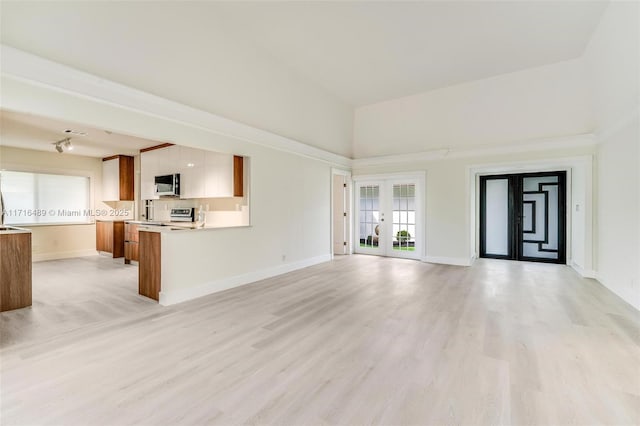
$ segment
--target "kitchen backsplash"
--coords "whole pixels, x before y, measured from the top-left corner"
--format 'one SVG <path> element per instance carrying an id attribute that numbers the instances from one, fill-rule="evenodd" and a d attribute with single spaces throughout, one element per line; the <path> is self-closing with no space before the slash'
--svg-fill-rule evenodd
<path id="1" fill-rule="evenodd" d="M 247 201 L 242 197 L 236 197 L 232 198 L 192 199 L 185 200 L 177 199 L 163 199 L 151 201 L 152 208 L 150 210 L 149 218 L 139 217 L 143 220 L 145 219 L 157 221 L 170 221 L 170 212 L 172 208 L 196 208 L 196 215 L 201 207 L 205 214 L 205 223 L 213 225 L 237 225 L 248 224 L 248 206 L 244 204 Z M 141 215 L 144 215 L 144 206 L 141 206 Z"/>

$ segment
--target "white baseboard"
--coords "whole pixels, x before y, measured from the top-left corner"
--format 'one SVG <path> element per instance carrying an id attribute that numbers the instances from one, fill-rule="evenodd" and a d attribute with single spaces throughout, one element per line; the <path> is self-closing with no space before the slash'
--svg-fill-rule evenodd
<path id="1" fill-rule="evenodd" d="M 424 262 L 440 264 L 452 265 L 457 266 L 471 266 L 475 259 L 475 255 L 470 258 L 441 257 L 433 256 L 427 256 L 420 259 Z"/>
<path id="2" fill-rule="evenodd" d="M 92 250 L 82 250 L 61 252 L 39 253 L 32 255 L 32 261 L 35 262 L 65 259 L 70 258 L 92 256 L 97 256 L 98 252 L 94 249 Z"/>
<path id="3" fill-rule="evenodd" d="M 597 272 L 592 270 L 586 270 L 574 262 L 570 262 L 570 266 L 583 277 L 586 278 L 598 279 Z"/>
<path id="4" fill-rule="evenodd" d="M 168 306 L 229 289 L 237 287 L 290 272 L 318 264 L 331 261 L 331 254 L 328 254 L 299 261 L 257 271 L 205 283 L 189 288 L 179 289 L 171 291 L 161 291 L 159 297 L 159 303 L 164 306 Z"/>
<path id="5" fill-rule="evenodd" d="M 603 277 L 597 277 L 596 280 L 604 287 L 613 293 L 618 297 L 638 311 L 640 311 L 640 299 L 635 297 L 637 293 L 635 291 L 631 294 L 628 292 L 624 292 L 621 288 L 612 286 L 611 287 L 610 282 Z"/>

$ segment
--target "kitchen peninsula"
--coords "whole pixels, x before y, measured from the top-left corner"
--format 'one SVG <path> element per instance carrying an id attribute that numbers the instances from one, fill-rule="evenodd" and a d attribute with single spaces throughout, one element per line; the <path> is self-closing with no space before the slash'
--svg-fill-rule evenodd
<path id="1" fill-rule="evenodd" d="M 249 230 L 250 225 L 230 226 L 220 226 L 188 223 L 182 224 L 160 223 L 146 224 L 141 221 L 137 222 L 139 267 L 138 276 L 139 294 L 157 300 L 160 304 L 167 305 L 190 299 L 192 294 L 196 295 L 205 290 L 206 294 L 213 292 L 199 287 L 208 283 L 195 280 L 189 280 L 185 282 L 180 276 L 175 274 L 176 270 L 184 268 L 186 274 L 205 265 L 210 265 L 212 260 L 207 253 L 196 253 L 197 248 L 200 241 L 211 241 L 214 237 L 213 232 L 225 232 L 231 229 L 244 228 Z M 188 248 L 186 253 L 189 260 L 189 265 L 171 255 L 179 247 L 183 246 L 185 241 Z M 224 287 L 214 291 L 220 291 L 230 287 Z M 185 255 L 185 250 L 178 250 Z"/>
<path id="2" fill-rule="evenodd" d="M 16 227 L 6 226 L 0 227 L 0 259 L 0 312 L 27 307 L 32 305 L 32 236 L 30 230 Z"/>

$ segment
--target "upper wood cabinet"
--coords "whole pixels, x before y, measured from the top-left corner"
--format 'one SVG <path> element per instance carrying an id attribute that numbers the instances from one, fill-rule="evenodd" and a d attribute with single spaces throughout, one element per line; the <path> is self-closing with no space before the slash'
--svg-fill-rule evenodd
<path id="1" fill-rule="evenodd" d="M 233 195 L 236 197 L 244 197 L 244 158 L 241 156 L 234 156 L 233 161 Z"/>
<path id="2" fill-rule="evenodd" d="M 158 175 L 180 173 L 180 198 L 184 199 L 205 198 L 221 198 L 239 196 L 243 196 L 243 157 L 236 156 L 193 148 L 175 145 L 158 149 L 145 150 L 141 151 L 141 199 L 159 199 L 155 194 L 154 177 Z"/>
<path id="3" fill-rule="evenodd" d="M 104 158 L 102 165 L 102 201 L 134 201 L 134 158 L 130 156 L 117 155 L 110 157 Z"/>

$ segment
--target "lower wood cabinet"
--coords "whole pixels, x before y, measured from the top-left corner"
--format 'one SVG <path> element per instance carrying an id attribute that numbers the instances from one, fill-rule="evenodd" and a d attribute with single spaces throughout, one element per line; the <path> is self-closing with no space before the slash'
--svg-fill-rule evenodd
<path id="1" fill-rule="evenodd" d="M 159 232 L 139 231 L 139 238 L 139 294 L 151 298 L 155 300 L 159 300 L 159 295 L 161 288 L 161 236 Z"/>
<path id="2" fill-rule="evenodd" d="M 124 252 L 125 264 L 130 264 L 131 261 L 139 261 L 139 241 L 138 224 L 132 223 L 125 223 L 125 233 Z"/>
<path id="3" fill-rule="evenodd" d="M 135 261 L 139 261 L 139 243 L 135 242 L 125 242 L 124 254 L 125 262 L 126 264 L 130 264 L 132 260 Z"/>
<path id="4" fill-rule="evenodd" d="M 124 221 L 96 221 L 96 250 L 103 252 L 112 253 L 114 258 L 119 258 L 124 256 Z"/>

